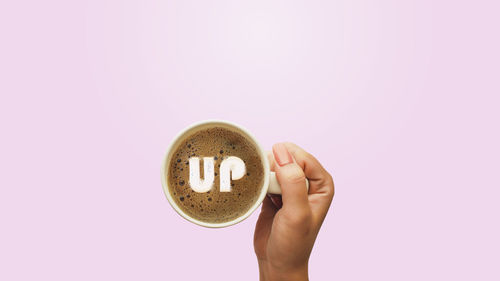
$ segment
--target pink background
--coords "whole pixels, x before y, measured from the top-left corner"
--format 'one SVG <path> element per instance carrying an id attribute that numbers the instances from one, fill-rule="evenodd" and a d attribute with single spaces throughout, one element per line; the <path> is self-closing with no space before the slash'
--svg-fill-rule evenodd
<path id="1" fill-rule="evenodd" d="M 199 227 L 183 220 L 168 204 L 160 184 L 160 163 L 169 142 L 179 130 L 193 122 L 210 118 L 228 119 L 250 129 L 266 148 L 279 141 L 293 141 L 317 156 L 333 175 L 336 183 L 336 198 L 316 243 L 310 262 L 311 280 L 500 280 L 499 180 L 500 60 L 498 1 L 364 0 L 314 1 L 162 1 L 158 0 L 114 1 L 2 1 L 0 3 L 0 280 L 237 280 L 257 280 L 258 272 L 252 244 L 253 229 L 258 213 L 236 226 L 216 230 Z"/>

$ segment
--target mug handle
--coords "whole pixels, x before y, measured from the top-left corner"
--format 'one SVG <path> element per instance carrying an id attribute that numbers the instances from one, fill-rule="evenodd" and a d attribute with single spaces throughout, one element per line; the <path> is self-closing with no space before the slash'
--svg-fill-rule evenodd
<path id="1" fill-rule="evenodd" d="M 270 171 L 269 182 L 269 184 L 268 193 L 273 194 L 282 194 L 280 185 L 277 179 L 275 172 Z M 306 178 L 306 186 L 308 190 L 309 188 L 309 182 Z"/>

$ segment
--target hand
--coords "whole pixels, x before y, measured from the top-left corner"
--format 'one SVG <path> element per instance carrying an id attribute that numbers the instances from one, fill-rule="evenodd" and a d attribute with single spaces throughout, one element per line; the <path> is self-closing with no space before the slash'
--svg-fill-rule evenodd
<path id="1" fill-rule="evenodd" d="M 271 170 L 275 172 L 282 191 L 282 197 L 270 195 L 263 201 L 261 212 L 256 225 L 254 236 L 254 247 L 259 266 L 260 280 L 308 280 L 308 260 L 318 233 L 334 196 L 334 184 L 331 176 L 313 156 L 294 144 L 290 143 L 280 143 L 273 146 L 273 153 L 268 155 L 271 166 Z M 306 186 L 306 177 L 309 181 L 309 192 Z"/>

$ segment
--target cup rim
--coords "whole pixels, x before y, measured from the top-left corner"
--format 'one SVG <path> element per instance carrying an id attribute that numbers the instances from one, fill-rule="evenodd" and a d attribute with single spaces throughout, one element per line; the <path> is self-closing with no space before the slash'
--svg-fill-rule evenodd
<path id="1" fill-rule="evenodd" d="M 267 193 L 269 185 L 269 179 L 270 169 L 268 160 L 265 152 L 260 144 L 257 140 L 247 129 L 240 125 L 229 121 L 217 119 L 209 119 L 207 120 L 199 121 L 191 124 L 179 132 L 172 140 L 169 145 L 163 158 L 161 169 L 161 178 L 163 190 L 172 208 L 182 217 L 187 220 L 198 225 L 209 228 L 220 228 L 230 226 L 238 223 L 249 217 L 258 207 L 262 202 Z M 232 127 L 244 133 L 254 144 L 260 155 L 264 171 L 264 179 L 262 188 L 259 196 L 254 204 L 245 214 L 231 221 L 220 223 L 210 223 L 198 220 L 189 216 L 183 211 L 180 208 L 173 199 L 168 189 L 168 183 L 166 179 L 166 172 L 168 172 L 168 163 L 169 157 L 181 137 L 201 126 L 212 125 L 212 124 L 216 126 L 217 124 Z"/>

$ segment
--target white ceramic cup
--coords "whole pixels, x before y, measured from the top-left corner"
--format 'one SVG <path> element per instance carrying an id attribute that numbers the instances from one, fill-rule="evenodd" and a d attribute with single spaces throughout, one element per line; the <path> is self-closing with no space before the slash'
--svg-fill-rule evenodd
<path id="1" fill-rule="evenodd" d="M 263 201 L 267 193 L 277 194 L 281 194 L 281 189 L 277 180 L 275 173 L 270 171 L 270 165 L 266 153 L 261 146 L 250 132 L 239 125 L 227 121 L 217 120 L 206 120 L 190 125 L 179 133 L 170 144 L 165 155 L 161 168 L 161 179 L 164 192 L 169 202 L 176 212 L 189 221 L 204 227 L 218 228 L 233 225 L 247 218 Z M 180 143 L 188 136 L 198 131 L 214 127 L 222 127 L 238 133 L 242 135 L 253 144 L 259 154 L 264 171 L 264 179 L 262 188 L 257 200 L 251 208 L 246 213 L 231 221 L 220 223 L 210 223 L 201 221 L 193 218 L 184 212 L 182 210 L 173 199 L 169 191 L 167 176 L 169 173 L 169 164 L 173 154 Z"/>

